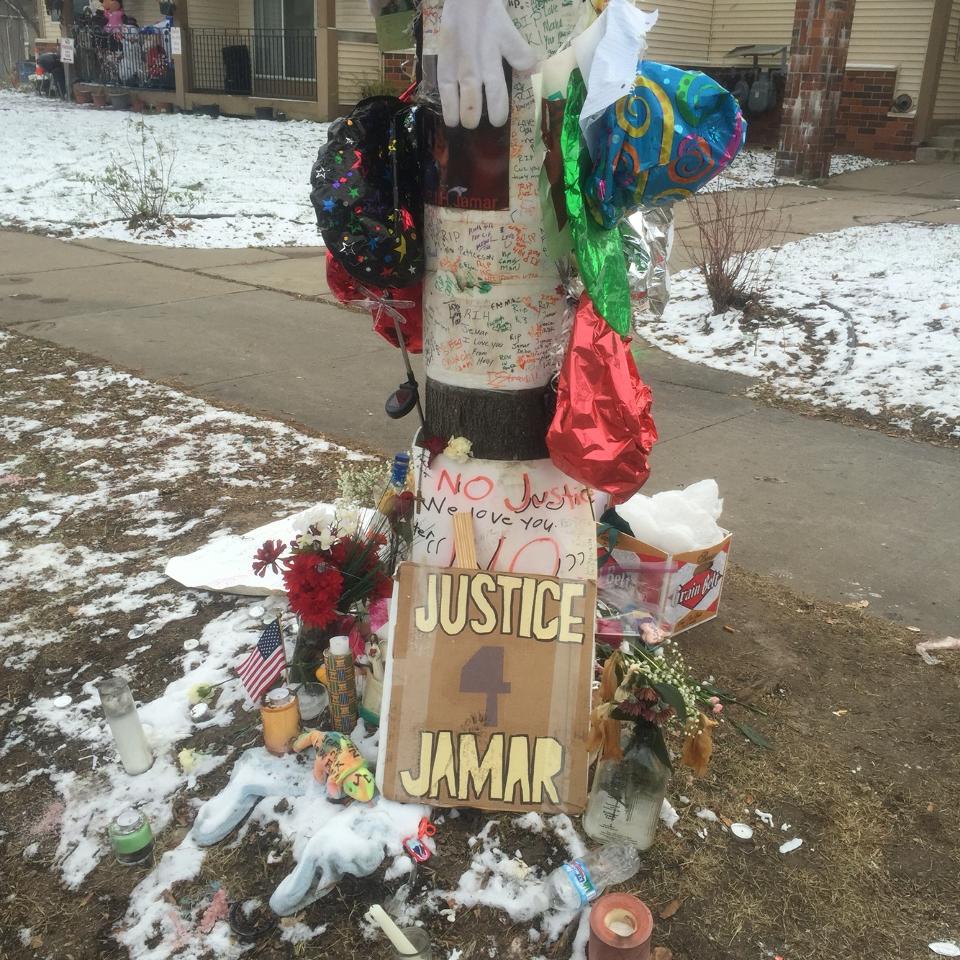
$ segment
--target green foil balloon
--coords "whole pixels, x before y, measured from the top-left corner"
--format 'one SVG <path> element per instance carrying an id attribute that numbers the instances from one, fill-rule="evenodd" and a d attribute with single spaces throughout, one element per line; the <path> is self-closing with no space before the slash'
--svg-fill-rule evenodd
<path id="1" fill-rule="evenodd" d="M 632 309 L 626 260 L 619 228 L 605 229 L 590 216 L 585 207 L 581 183 L 593 167 L 586 145 L 581 138 L 579 118 L 586 94 L 586 88 L 579 70 L 575 70 L 570 79 L 561 135 L 566 202 L 574 250 L 582 280 L 596 310 L 615 331 L 623 336 L 629 335 L 631 329 Z"/>

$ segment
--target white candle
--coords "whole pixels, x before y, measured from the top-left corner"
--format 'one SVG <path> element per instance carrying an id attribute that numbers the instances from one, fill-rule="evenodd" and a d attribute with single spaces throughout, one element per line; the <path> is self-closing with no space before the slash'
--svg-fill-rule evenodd
<path id="1" fill-rule="evenodd" d="M 371 906 L 366 915 L 367 919 L 379 926 L 398 953 L 408 955 L 412 957 L 417 955 L 418 951 L 380 905 L 376 904 Z"/>

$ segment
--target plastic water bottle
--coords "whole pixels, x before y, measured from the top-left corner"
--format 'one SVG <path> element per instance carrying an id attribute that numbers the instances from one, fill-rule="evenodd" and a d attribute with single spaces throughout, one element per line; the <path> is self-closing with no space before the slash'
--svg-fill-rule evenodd
<path id="1" fill-rule="evenodd" d="M 554 871 L 547 879 L 548 894 L 552 905 L 570 910 L 580 909 L 597 899 L 606 888 L 625 882 L 638 872 L 640 865 L 639 853 L 633 845 L 624 843 L 605 845 L 565 864 Z"/>

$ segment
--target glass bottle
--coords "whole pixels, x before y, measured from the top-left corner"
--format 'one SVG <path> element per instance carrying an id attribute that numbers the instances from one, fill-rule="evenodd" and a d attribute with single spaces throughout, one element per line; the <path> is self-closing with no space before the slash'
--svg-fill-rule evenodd
<path id="1" fill-rule="evenodd" d="M 126 772 L 131 775 L 142 774 L 152 766 L 154 759 L 137 713 L 135 703 L 127 682 L 121 677 L 113 676 L 96 684 L 105 716 L 111 729 L 122 764 Z"/>
<path id="2" fill-rule="evenodd" d="M 605 842 L 628 841 L 642 851 L 652 846 L 671 771 L 661 729 L 655 725 L 640 721 L 635 723 L 624 723 L 621 737 L 622 759 L 599 760 L 583 820 L 584 831 L 593 839 Z"/>

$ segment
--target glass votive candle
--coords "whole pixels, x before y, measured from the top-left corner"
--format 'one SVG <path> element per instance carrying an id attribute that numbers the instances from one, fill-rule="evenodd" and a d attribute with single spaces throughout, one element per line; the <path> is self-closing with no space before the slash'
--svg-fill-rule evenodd
<path id="1" fill-rule="evenodd" d="M 401 930 L 416 951 L 415 953 L 402 953 L 395 949 L 392 955 L 397 960 L 433 960 L 433 956 L 429 937 L 426 931 L 420 927 L 406 927 Z"/>

